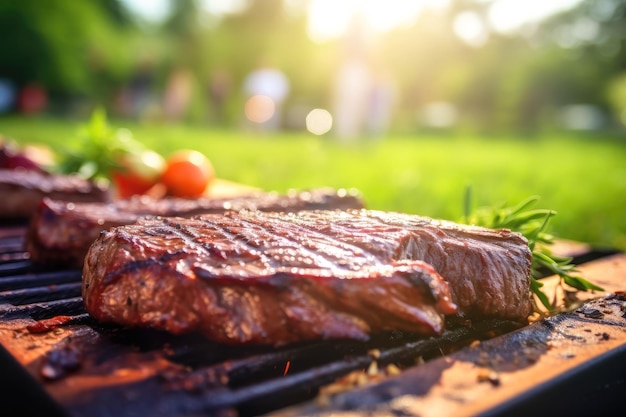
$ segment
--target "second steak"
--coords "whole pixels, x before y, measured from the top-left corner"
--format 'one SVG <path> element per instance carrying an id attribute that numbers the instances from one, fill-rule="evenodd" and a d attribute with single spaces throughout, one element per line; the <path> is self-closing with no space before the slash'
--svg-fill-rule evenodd
<path id="1" fill-rule="evenodd" d="M 247 196 L 224 198 L 205 198 L 191 199 L 173 198 L 155 199 L 145 196 L 105 203 L 80 203 L 44 198 L 30 223 L 26 238 L 26 249 L 29 253 L 32 261 L 38 264 L 57 265 L 68 267 L 82 267 L 85 254 L 89 247 L 102 231 L 112 227 L 133 223 L 143 216 L 171 216 L 190 217 L 194 215 L 213 213 L 222 213 L 229 210 L 238 211 L 242 210 L 281 211 L 287 212 L 301 210 L 362 208 L 364 204 L 358 194 L 352 191 L 321 188 L 312 190 L 285 193 L 261 192 Z"/>

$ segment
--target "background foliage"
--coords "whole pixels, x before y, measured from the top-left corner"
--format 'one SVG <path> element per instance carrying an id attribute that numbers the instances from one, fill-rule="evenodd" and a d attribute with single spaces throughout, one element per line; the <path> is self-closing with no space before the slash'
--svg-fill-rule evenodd
<path id="1" fill-rule="evenodd" d="M 340 38 L 316 44 L 307 34 L 306 1 L 248 0 L 240 11 L 221 15 L 209 14 L 197 0 L 172 1 L 169 15 L 161 22 L 148 22 L 133 14 L 118 0 L 96 0 L 78 3 L 72 0 L 9 0 L 0 3 L 0 37 L 13 41 L 0 43 L 0 77 L 6 77 L 21 85 L 36 82 L 50 92 L 51 109 L 63 114 L 102 103 L 112 109 L 116 95 L 143 66 L 149 66 L 154 81 L 151 87 L 156 97 L 162 92 L 168 73 L 175 67 L 186 67 L 193 73 L 195 85 L 193 105 L 185 116 L 187 120 L 238 125 L 241 115 L 241 85 L 243 77 L 264 58 L 286 71 L 292 83 L 291 106 L 328 107 L 331 99 L 331 82 L 345 48 Z M 531 134 L 560 127 L 559 111 L 564 105 L 591 104 L 603 118 L 603 129 L 622 129 L 626 102 L 624 83 L 626 70 L 626 3 L 621 0 L 583 0 L 573 9 L 511 33 L 490 32 L 486 42 L 477 46 L 463 41 L 451 30 L 460 13 L 470 13 L 486 22 L 490 1 L 452 0 L 449 7 L 442 9 L 425 9 L 412 25 L 391 30 L 377 38 L 368 53 L 373 63 L 390 71 L 398 86 L 398 98 L 392 128 L 406 132 L 425 129 L 418 116 L 419 110 L 431 102 L 452 102 L 460 111 L 459 128 L 478 133 L 513 130 Z M 219 120 L 208 98 L 212 77 L 219 72 L 228 74 L 227 116 Z"/>

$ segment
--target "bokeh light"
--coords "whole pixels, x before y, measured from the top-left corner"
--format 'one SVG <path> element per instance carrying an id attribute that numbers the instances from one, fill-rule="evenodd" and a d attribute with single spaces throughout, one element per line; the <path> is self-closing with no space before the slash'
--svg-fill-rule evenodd
<path id="1" fill-rule="evenodd" d="M 264 123 L 271 119 L 275 112 L 276 108 L 274 101 L 269 97 L 261 95 L 256 95 L 249 98 L 245 103 L 244 110 L 246 116 L 249 121 L 256 123 Z"/>
<path id="2" fill-rule="evenodd" d="M 332 115 L 328 111 L 324 109 L 317 108 L 312 110 L 307 114 L 306 119 L 306 127 L 308 131 L 316 135 L 322 135 L 330 131 L 332 127 L 333 120 Z"/>

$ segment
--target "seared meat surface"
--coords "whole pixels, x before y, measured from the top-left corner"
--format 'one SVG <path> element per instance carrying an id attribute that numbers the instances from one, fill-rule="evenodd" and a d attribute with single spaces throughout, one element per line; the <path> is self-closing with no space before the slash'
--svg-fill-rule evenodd
<path id="1" fill-rule="evenodd" d="M 203 198 L 193 199 L 171 198 L 156 199 L 144 196 L 107 203 L 72 203 L 49 199 L 44 199 L 32 219 L 26 238 L 26 249 L 30 254 L 32 261 L 39 264 L 53 264 L 74 267 L 82 267 L 85 255 L 89 247 L 102 231 L 114 226 L 130 224 L 145 216 L 169 216 L 190 217 L 194 215 L 209 213 L 222 213 L 228 210 L 238 211 L 242 210 L 281 211 L 287 212 L 301 210 L 362 208 L 364 204 L 357 192 L 322 188 L 308 191 L 289 192 L 284 194 L 265 192 L 248 196 L 225 198 Z"/>
<path id="2" fill-rule="evenodd" d="M 108 186 L 99 182 L 90 181 L 76 175 L 54 175 L 32 170 L 14 169 L 0 169 L 0 212 L 0 219 L 15 220 L 28 220 L 34 215 L 42 198 L 47 197 L 61 200 L 77 202 L 103 202 L 110 201 L 111 197 Z"/>
<path id="3" fill-rule="evenodd" d="M 449 283 L 453 299 L 462 314 L 473 317 L 495 317 L 517 320 L 526 319 L 532 308 L 529 293 L 532 254 L 523 235 L 507 230 L 497 230 L 465 225 L 409 214 L 374 211 L 353 211 L 349 213 L 335 213 L 330 217 L 324 212 L 306 212 L 290 220 L 305 227 L 324 230 L 339 240 L 361 247 L 365 250 L 395 259 L 415 259 L 427 262 Z M 282 221 L 282 216 L 270 214 L 266 217 Z"/>
<path id="4" fill-rule="evenodd" d="M 97 320 L 131 326 L 147 326 L 177 333 L 200 331 L 210 339 L 229 344 L 282 344 L 315 339 L 348 338 L 363 339 L 375 332 L 386 330 L 403 330 L 426 334 L 437 334 L 443 330 L 446 315 L 459 314 L 471 317 L 495 317 L 524 320 L 530 311 L 529 281 L 531 257 L 526 240 L 519 234 L 441 222 L 424 217 L 366 210 L 302 211 L 297 213 L 229 212 L 188 218 L 151 218 L 104 232 L 89 249 L 83 269 L 83 296 L 87 310 Z"/>

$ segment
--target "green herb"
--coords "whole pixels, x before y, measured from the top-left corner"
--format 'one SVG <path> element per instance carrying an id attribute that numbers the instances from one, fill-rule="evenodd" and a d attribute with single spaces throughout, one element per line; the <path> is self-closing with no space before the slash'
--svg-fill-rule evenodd
<path id="1" fill-rule="evenodd" d="M 572 258 L 554 255 L 549 247 L 554 243 L 554 237 L 547 231 L 550 220 L 558 213 L 553 210 L 531 208 L 541 199 L 537 196 L 532 196 L 514 206 L 485 207 L 477 209 L 473 208 L 472 190 L 468 186 L 464 200 L 464 215 L 463 222 L 467 224 L 473 224 L 494 229 L 509 229 L 522 234 L 528 241 L 529 247 L 532 253 L 532 267 L 530 289 L 550 312 L 554 308 L 547 296 L 541 289 L 544 284 L 539 280 L 543 276 L 542 271 L 546 270 L 560 277 L 561 283 L 580 291 L 602 291 L 602 288 L 574 274 L 578 272 Z"/>
<path id="2" fill-rule="evenodd" d="M 98 108 L 92 113 L 88 122 L 78 128 L 76 139 L 79 146 L 75 149 L 66 148 L 60 152 L 60 161 L 56 169 L 62 173 L 77 173 L 89 179 L 98 178 L 108 179 L 112 170 L 122 171 L 123 167 L 118 164 L 124 154 L 140 152 L 142 145 L 133 138 L 132 134 L 128 129 L 114 128 L 108 123 L 106 113 L 102 108 Z"/>

